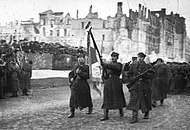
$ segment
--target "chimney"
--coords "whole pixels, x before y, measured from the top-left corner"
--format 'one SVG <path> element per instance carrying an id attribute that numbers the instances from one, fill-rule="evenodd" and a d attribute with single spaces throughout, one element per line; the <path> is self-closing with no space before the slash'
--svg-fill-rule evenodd
<path id="1" fill-rule="evenodd" d="M 117 7 L 117 13 L 122 13 L 122 2 L 118 2 Z"/>
<path id="2" fill-rule="evenodd" d="M 145 6 L 144 18 L 145 20 L 146 18 L 147 8 Z"/>
<path id="3" fill-rule="evenodd" d="M 142 10 L 141 13 L 142 11 L 141 15 L 142 20 L 144 16 L 144 6 L 142 6 Z"/>
<path id="4" fill-rule="evenodd" d="M 79 11 L 77 9 L 76 18 L 77 20 L 78 18 Z"/>
<path id="5" fill-rule="evenodd" d="M 129 18 L 132 19 L 131 16 L 132 18 L 132 9 L 129 9 Z"/>
<path id="6" fill-rule="evenodd" d="M 139 19 L 141 16 L 141 4 L 139 4 L 139 9 L 138 14 L 139 12 Z"/>
<path id="7" fill-rule="evenodd" d="M 149 22 L 151 18 L 150 14 L 151 15 L 150 9 L 148 9 L 148 18 Z"/>

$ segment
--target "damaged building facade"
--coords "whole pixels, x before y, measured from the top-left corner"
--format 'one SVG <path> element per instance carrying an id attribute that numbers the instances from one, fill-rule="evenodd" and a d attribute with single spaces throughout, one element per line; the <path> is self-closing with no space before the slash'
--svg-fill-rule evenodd
<path id="1" fill-rule="evenodd" d="M 40 36 L 38 40 L 46 42 L 58 42 L 69 45 L 74 46 L 87 46 L 87 31 L 85 27 L 89 21 L 91 22 L 92 30 L 95 39 L 100 51 L 101 51 L 103 56 L 109 55 L 111 51 L 116 51 L 120 53 L 120 60 L 124 63 L 130 61 L 132 56 L 136 56 L 138 52 L 143 52 L 148 56 L 151 63 L 159 57 L 167 61 L 190 62 L 190 41 L 186 33 L 185 18 L 180 16 L 179 14 L 173 14 L 173 12 L 170 14 L 166 14 L 166 9 L 162 8 L 161 10 L 157 11 L 151 11 L 144 6 L 139 3 L 138 10 L 134 11 L 131 9 L 129 9 L 129 16 L 123 13 L 122 2 L 117 2 L 117 11 L 114 17 L 108 16 L 106 20 L 98 17 L 98 12 L 92 12 L 92 5 L 89 9 L 89 12 L 85 18 L 78 18 L 78 10 L 76 14 L 76 18 L 72 18 L 69 13 L 64 16 L 64 12 L 54 12 L 50 10 L 40 13 L 40 26 L 39 24 Z"/>

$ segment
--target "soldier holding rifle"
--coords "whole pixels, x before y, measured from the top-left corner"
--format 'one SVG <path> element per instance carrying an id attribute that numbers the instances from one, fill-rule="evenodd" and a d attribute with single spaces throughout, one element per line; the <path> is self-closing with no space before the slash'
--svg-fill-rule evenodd
<path id="1" fill-rule="evenodd" d="M 151 90 L 150 88 L 151 82 L 150 80 L 154 78 L 154 73 L 151 72 L 153 71 L 149 71 L 151 67 L 150 65 L 146 64 L 144 60 L 146 56 L 144 53 L 140 52 L 139 54 L 138 52 L 138 62 L 135 63 L 131 65 L 131 66 L 128 73 L 130 83 L 134 83 L 128 86 L 130 93 L 130 98 L 128 106 L 127 104 L 127 109 L 132 110 L 132 119 L 130 123 L 134 123 L 138 122 L 138 111 L 141 110 L 144 115 L 144 119 L 148 119 L 149 117 L 149 112 L 152 108 L 151 107 Z M 139 78 L 136 78 L 137 77 Z"/>
<path id="2" fill-rule="evenodd" d="M 71 93 L 70 102 L 69 107 L 70 105 L 70 112 L 71 112 L 68 118 L 73 118 L 75 114 L 75 109 L 78 108 L 81 110 L 84 108 L 88 107 L 88 111 L 87 114 L 91 114 L 92 112 L 92 108 L 93 106 L 92 101 L 89 84 L 88 85 L 87 79 L 91 78 L 90 77 L 89 72 L 89 66 L 87 65 L 85 65 L 85 58 L 84 60 L 85 55 L 81 53 L 78 56 L 78 65 L 75 67 L 73 69 L 69 74 L 69 78 Z"/>

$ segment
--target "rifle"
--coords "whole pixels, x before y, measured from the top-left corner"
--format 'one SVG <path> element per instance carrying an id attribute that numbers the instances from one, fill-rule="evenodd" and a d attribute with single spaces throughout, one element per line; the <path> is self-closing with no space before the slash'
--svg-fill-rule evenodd
<path id="1" fill-rule="evenodd" d="M 91 31 L 92 27 L 89 28 L 90 24 L 90 21 L 89 21 L 85 28 L 86 29 L 88 29 L 89 27 L 88 34 L 92 39 L 94 47 L 98 54 L 98 55 L 101 65 L 103 64 L 102 55 L 101 57 L 100 51 L 99 51 L 96 43 L 93 35 Z M 109 78 L 108 77 L 108 75 L 107 71 L 104 66 L 102 66 L 103 70 L 103 74 L 102 78 L 105 79 Z"/>
<path id="2" fill-rule="evenodd" d="M 143 72 L 137 76 L 135 77 L 134 78 L 132 81 L 127 83 L 126 85 L 129 90 L 136 82 L 137 81 L 141 78 L 142 78 L 142 76 L 150 72 L 156 73 L 154 71 L 154 69 L 153 71 L 151 67 L 150 69 L 149 69 L 144 72 Z"/>

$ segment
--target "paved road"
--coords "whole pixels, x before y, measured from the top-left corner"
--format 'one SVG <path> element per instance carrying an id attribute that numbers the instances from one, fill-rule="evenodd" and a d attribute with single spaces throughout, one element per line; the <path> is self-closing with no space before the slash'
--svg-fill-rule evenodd
<path id="1" fill-rule="evenodd" d="M 103 114 L 101 109 L 102 99 L 93 89 L 91 90 L 92 94 L 93 102 L 94 106 L 94 110 L 92 115 L 87 115 L 84 113 L 88 110 L 84 109 L 83 111 L 76 110 L 76 117 L 72 119 L 68 119 L 67 116 L 69 112 L 68 104 L 70 93 L 69 87 L 65 86 L 66 87 L 61 87 L 42 89 L 34 89 L 30 96 L 26 97 L 21 96 L 17 98 L 9 98 L 4 100 L 0 100 L 0 110 L 3 110 L 0 114 L 0 129 L 5 130 L 61 130 L 71 129 L 78 130 L 90 130 L 88 129 L 97 130 L 103 130 L 107 129 L 112 130 L 140 129 L 145 130 L 166 130 L 164 129 L 173 130 L 190 130 L 190 100 L 189 96 L 183 95 L 169 95 L 167 100 L 165 102 L 164 106 L 159 106 L 151 111 L 150 119 L 146 120 L 142 119 L 143 115 L 139 112 L 139 123 L 135 124 L 129 124 L 130 119 L 131 115 L 131 111 L 125 110 L 125 115 L 123 118 L 119 117 L 117 110 L 113 110 L 109 112 L 110 120 L 103 122 L 99 121 Z M 124 88 L 126 100 L 128 103 L 129 94 L 126 88 Z"/>

